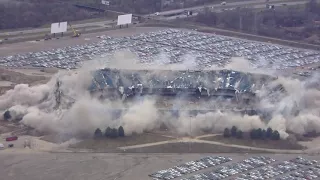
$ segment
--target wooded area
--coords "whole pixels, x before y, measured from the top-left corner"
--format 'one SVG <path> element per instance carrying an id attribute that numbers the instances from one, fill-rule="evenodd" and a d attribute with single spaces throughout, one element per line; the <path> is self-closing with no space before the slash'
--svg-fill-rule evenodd
<path id="1" fill-rule="evenodd" d="M 40 3 L 18 2 L 9 2 L 5 3 L 0 3 L 0 29 L 11 29 L 18 28 L 35 27 L 39 27 L 45 24 L 50 24 L 54 22 L 69 21 L 80 20 L 97 17 L 96 15 L 81 9 L 77 8 L 70 4 L 64 3 Z"/>
<path id="2" fill-rule="evenodd" d="M 306 8 L 284 7 L 273 9 L 267 9 L 259 11 L 252 9 L 240 9 L 240 8 L 219 13 L 213 12 L 208 8 L 202 13 L 201 13 L 196 17 L 191 20 L 201 24 L 227 29 L 230 29 L 250 33 L 272 37 L 293 40 L 302 40 L 311 43 L 320 44 L 319 35 L 320 37 L 320 5 L 314 0 L 312 0 L 304 6 Z"/>

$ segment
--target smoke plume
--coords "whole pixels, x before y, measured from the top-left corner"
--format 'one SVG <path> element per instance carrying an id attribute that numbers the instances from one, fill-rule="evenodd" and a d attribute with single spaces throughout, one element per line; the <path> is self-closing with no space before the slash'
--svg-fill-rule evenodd
<path id="1" fill-rule="evenodd" d="M 197 69 L 195 59 L 190 55 L 183 56 L 184 62 L 177 64 L 167 65 L 168 59 L 164 54 L 160 56 L 152 63 L 142 65 L 134 54 L 127 51 L 116 52 L 113 56 L 84 63 L 82 67 L 76 71 L 62 71 L 53 76 L 51 80 L 46 84 L 31 87 L 25 84 L 19 84 L 0 97 L 0 110 L 9 110 L 13 119 L 21 119 L 21 123 L 43 132 L 66 134 L 74 136 L 83 135 L 92 135 L 95 129 L 99 128 L 103 130 L 107 127 L 116 128 L 123 126 L 127 135 L 149 131 L 159 127 L 164 124 L 182 134 L 196 135 L 205 132 L 220 133 L 225 129 L 235 126 L 244 131 L 248 131 L 253 128 L 261 128 L 265 129 L 269 127 L 279 131 L 282 138 L 286 138 L 288 131 L 301 134 L 313 131 L 320 132 L 320 116 L 319 112 L 320 94 L 317 83 L 317 75 L 304 81 L 280 76 L 277 80 L 267 85 L 262 89 L 257 90 L 258 96 L 261 100 L 257 105 L 260 109 L 268 110 L 272 115 L 270 120 L 263 119 L 259 116 L 244 115 L 226 110 L 225 102 L 216 101 L 206 102 L 198 102 L 194 107 L 208 109 L 214 106 L 218 111 L 192 116 L 182 111 L 178 117 L 168 114 L 159 112 L 157 102 L 162 97 L 145 97 L 137 98 L 124 104 L 121 100 L 101 100 L 90 95 L 87 89 L 91 82 L 91 71 L 106 67 L 122 69 L 149 69 L 158 74 L 160 69 Z M 249 62 L 242 58 L 233 58 L 225 68 L 247 72 L 263 72 L 254 68 Z M 184 109 L 188 101 L 182 97 L 178 97 L 170 101 L 173 109 L 178 110 Z M 269 96 L 268 90 L 281 84 L 286 91 L 286 95 Z M 126 109 L 119 118 L 114 119 L 112 113 L 107 110 L 113 108 Z M 57 81 L 61 82 L 60 89 L 61 93 L 60 106 L 57 105 L 56 86 Z M 222 69 L 220 67 L 212 65 L 210 69 Z M 264 71 L 274 75 L 275 71 L 269 70 Z"/>

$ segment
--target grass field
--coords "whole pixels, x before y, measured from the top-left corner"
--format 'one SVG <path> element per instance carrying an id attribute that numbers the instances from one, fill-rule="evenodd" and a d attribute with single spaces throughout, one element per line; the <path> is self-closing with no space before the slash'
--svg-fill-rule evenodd
<path id="1" fill-rule="evenodd" d="M 229 144 L 241 145 L 255 147 L 263 148 L 276 149 L 284 149 L 297 150 L 301 150 L 305 148 L 303 146 L 296 143 L 292 143 L 286 140 L 280 140 L 276 141 L 272 140 L 252 140 L 248 138 L 239 139 L 231 137 L 230 138 L 226 138 L 221 135 L 216 135 L 218 136 L 214 136 L 201 138 L 202 140 L 215 141 L 224 143 Z"/>
<path id="2" fill-rule="evenodd" d="M 171 140 L 172 138 L 160 136 L 160 135 L 149 134 L 144 133 L 146 134 L 135 135 L 124 137 L 120 137 L 113 139 L 109 138 L 95 139 L 90 139 L 84 140 L 76 144 L 70 145 L 70 148 L 88 149 L 102 151 L 106 150 L 107 151 L 115 151 L 118 147 L 135 145 L 140 144 L 150 143 L 162 141 Z"/>
<path id="3" fill-rule="evenodd" d="M 165 144 L 146 147 L 131 149 L 127 149 L 126 152 L 129 153 L 265 153 L 267 152 L 263 151 L 254 150 L 237 148 L 218 145 L 209 144 L 203 143 L 184 143 L 180 142 L 182 143 L 171 143 Z"/>

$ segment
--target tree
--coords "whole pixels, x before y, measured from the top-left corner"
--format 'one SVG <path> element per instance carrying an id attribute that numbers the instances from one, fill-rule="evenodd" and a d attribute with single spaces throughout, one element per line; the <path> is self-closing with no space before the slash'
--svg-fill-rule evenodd
<path id="1" fill-rule="evenodd" d="M 280 139 L 280 135 L 278 131 L 276 130 L 275 130 L 272 135 L 272 139 L 275 140 L 279 140 Z"/>
<path id="2" fill-rule="evenodd" d="M 11 115 L 9 110 L 5 111 L 6 112 L 2 115 L 4 116 L 4 120 L 7 120 L 11 119 L 12 116 Z"/>
<path id="3" fill-rule="evenodd" d="M 236 137 L 237 133 L 237 128 L 234 126 L 232 126 L 231 131 L 231 136 Z"/>
<path id="4" fill-rule="evenodd" d="M 261 139 L 262 137 L 262 129 L 260 128 L 258 129 L 257 129 L 256 133 L 257 139 Z"/>
<path id="5" fill-rule="evenodd" d="M 263 139 L 266 139 L 266 130 L 264 129 L 262 130 L 261 139 L 265 140 Z"/>
<path id="6" fill-rule="evenodd" d="M 230 132 L 228 128 L 225 128 L 223 136 L 226 137 L 230 137 Z"/>
<path id="7" fill-rule="evenodd" d="M 271 138 L 271 137 L 273 133 L 273 132 L 272 128 L 269 127 L 266 132 L 266 138 Z"/>
<path id="8" fill-rule="evenodd" d="M 113 128 L 111 132 L 111 136 L 110 137 L 114 138 L 118 137 L 118 130 L 115 128 Z"/>
<path id="9" fill-rule="evenodd" d="M 243 136 L 243 132 L 240 130 L 237 131 L 237 136 L 236 134 L 237 138 L 241 139 Z"/>
<path id="10" fill-rule="evenodd" d="M 257 137 L 257 130 L 256 129 L 252 129 L 250 133 L 250 138 L 252 139 L 256 139 Z"/>
<path id="11" fill-rule="evenodd" d="M 107 137 L 111 137 L 112 129 L 109 127 L 107 127 L 105 131 L 105 136 Z"/>
<path id="12" fill-rule="evenodd" d="M 124 130 L 122 126 L 121 125 L 118 129 L 118 133 L 120 137 L 124 137 L 125 135 Z"/>
<path id="13" fill-rule="evenodd" d="M 99 129 L 101 128 L 97 128 L 94 133 L 94 138 L 101 138 L 103 135 L 101 130 Z"/>

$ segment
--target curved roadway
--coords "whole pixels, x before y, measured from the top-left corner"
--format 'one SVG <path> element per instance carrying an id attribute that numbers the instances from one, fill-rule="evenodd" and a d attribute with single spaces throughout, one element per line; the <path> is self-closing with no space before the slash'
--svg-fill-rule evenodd
<path id="1" fill-rule="evenodd" d="M 183 142 L 188 143 L 186 142 L 199 143 L 204 143 L 208 144 L 219 145 L 229 147 L 239 148 L 246 149 L 263 151 L 275 153 L 299 153 L 312 152 L 309 150 L 288 150 L 276 149 L 272 149 L 253 147 L 240 145 L 221 143 L 222 142 L 212 141 L 200 140 L 199 138 L 218 135 L 219 134 L 216 134 L 212 135 L 207 135 L 195 137 L 194 139 L 190 138 L 184 138 L 171 140 L 158 142 L 142 144 L 129 146 L 120 147 L 118 148 L 124 151 L 128 149 L 132 149 L 139 148 L 148 147 L 152 146 L 165 144 L 172 143 L 176 143 Z M 314 150 L 316 149 L 311 149 Z"/>

